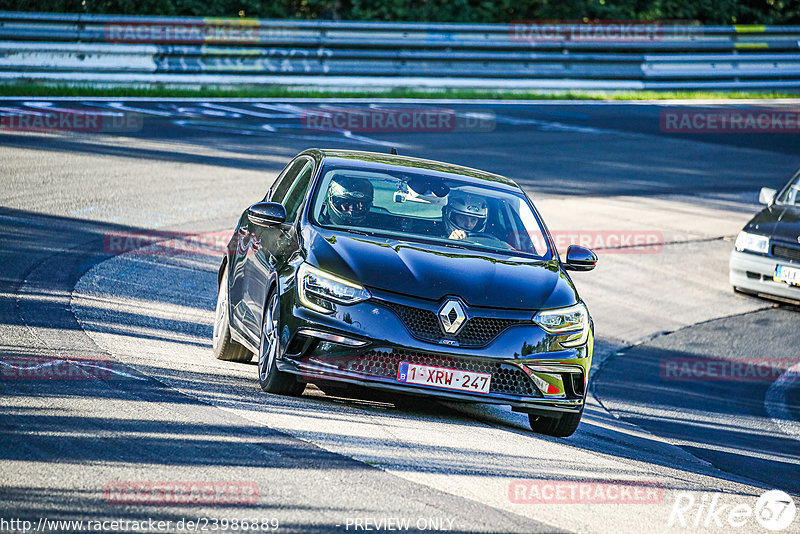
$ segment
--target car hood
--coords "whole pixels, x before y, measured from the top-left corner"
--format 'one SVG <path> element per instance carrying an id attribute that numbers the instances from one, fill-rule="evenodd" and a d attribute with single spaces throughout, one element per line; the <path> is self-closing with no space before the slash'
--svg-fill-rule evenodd
<path id="1" fill-rule="evenodd" d="M 744 230 L 746 231 L 768 236 L 773 240 L 783 241 L 798 244 L 800 237 L 800 208 L 791 206 L 787 206 L 773 205 L 763 210 L 754 217 L 746 226 Z"/>
<path id="2" fill-rule="evenodd" d="M 324 270 L 368 287 L 436 301 L 446 296 L 458 296 L 471 306 L 532 310 L 568 306 L 578 302 L 578 295 L 572 283 L 555 260 L 546 262 L 530 258 L 516 257 L 438 245 L 320 230 L 307 233 L 306 248 L 308 261 Z"/>

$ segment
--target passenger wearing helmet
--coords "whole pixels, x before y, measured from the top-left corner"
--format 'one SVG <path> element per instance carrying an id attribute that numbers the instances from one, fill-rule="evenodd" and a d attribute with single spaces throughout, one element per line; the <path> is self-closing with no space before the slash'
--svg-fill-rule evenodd
<path id="1" fill-rule="evenodd" d="M 342 176 L 334 176 L 331 181 L 327 193 L 326 215 L 329 222 L 338 225 L 350 226 L 359 225 L 365 221 L 373 204 L 374 192 L 372 184 L 366 179 Z"/>
<path id="2" fill-rule="evenodd" d="M 443 208 L 443 222 L 449 239 L 459 240 L 464 239 L 470 234 L 481 232 L 485 229 L 488 211 L 486 202 L 482 197 L 458 191 L 452 191 L 448 196 L 447 204 Z"/>

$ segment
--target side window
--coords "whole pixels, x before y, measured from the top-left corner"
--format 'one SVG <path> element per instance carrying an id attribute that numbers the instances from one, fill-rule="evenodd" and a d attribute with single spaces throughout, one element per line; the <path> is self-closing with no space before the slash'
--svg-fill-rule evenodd
<path id="1" fill-rule="evenodd" d="M 307 161 L 307 163 L 302 170 L 292 186 L 283 203 L 286 210 L 286 222 L 295 222 L 299 209 L 303 202 L 313 174 L 314 165 L 311 161 Z"/>
<path id="2" fill-rule="evenodd" d="M 778 200 L 785 203 L 790 204 L 800 205 L 800 175 L 789 188 L 788 187 L 783 196 Z"/>
<path id="3" fill-rule="evenodd" d="M 272 194 L 269 201 L 273 202 L 282 203 L 282 202 L 291 186 L 294 182 L 296 177 L 308 162 L 308 158 L 299 158 L 290 164 L 280 177 L 278 179 L 276 184 L 272 189 Z"/>

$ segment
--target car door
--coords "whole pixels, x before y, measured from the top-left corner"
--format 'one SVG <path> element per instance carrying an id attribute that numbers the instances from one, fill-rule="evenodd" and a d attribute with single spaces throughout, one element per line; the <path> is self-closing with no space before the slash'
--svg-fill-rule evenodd
<path id="1" fill-rule="evenodd" d="M 247 281 L 245 275 L 247 263 L 252 260 L 260 247 L 257 235 L 253 233 L 253 227 L 246 214 L 243 214 L 235 231 L 236 250 L 229 258 L 229 285 L 231 309 L 231 323 L 253 342 L 257 342 L 257 337 L 260 319 L 252 315 L 252 308 L 248 303 Z M 305 159 L 294 158 L 283 170 L 273 184 L 263 200 L 267 201 L 274 197 L 281 197 L 285 196 L 297 176 L 306 164 Z"/>
<path id="2" fill-rule="evenodd" d="M 252 253 L 248 255 L 245 265 L 245 302 L 248 308 L 245 323 L 247 329 L 255 335 L 259 335 L 268 290 L 277 273 L 286 263 L 288 259 L 299 247 L 296 224 L 297 219 L 315 170 L 314 158 L 304 156 L 296 160 L 296 165 L 272 193 L 269 201 L 283 203 L 287 215 L 285 223 L 273 226 L 260 226 L 248 221 L 248 230 L 251 236 L 251 247 Z"/>

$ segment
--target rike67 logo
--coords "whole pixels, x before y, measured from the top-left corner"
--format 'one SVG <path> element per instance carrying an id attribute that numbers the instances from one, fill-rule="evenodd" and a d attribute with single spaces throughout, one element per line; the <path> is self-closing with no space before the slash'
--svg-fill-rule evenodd
<path id="1" fill-rule="evenodd" d="M 791 526 L 796 516 L 796 506 L 791 496 L 781 490 L 771 490 L 762 494 L 753 506 L 747 503 L 733 504 L 724 502 L 720 494 L 703 494 L 698 498 L 688 492 L 677 493 L 668 521 L 668 526 L 703 528 L 737 528 L 746 527 L 752 532 L 753 519 L 762 527 L 771 531 L 782 531 Z"/>

